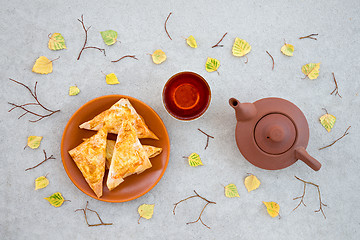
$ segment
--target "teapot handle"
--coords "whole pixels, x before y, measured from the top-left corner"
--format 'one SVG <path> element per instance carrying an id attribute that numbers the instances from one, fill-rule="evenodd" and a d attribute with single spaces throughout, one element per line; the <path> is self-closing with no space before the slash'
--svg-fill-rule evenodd
<path id="1" fill-rule="evenodd" d="M 300 147 L 296 149 L 295 150 L 295 156 L 296 158 L 301 160 L 314 170 L 317 171 L 321 168 L 321 163 L 314 158 L 310 156 L 307 152 L 304 147 Z"/>

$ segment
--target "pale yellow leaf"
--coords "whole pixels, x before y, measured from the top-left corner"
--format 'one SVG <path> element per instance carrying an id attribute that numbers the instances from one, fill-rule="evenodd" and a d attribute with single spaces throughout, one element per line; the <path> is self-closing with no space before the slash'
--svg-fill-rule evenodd
<path id="1" fill-rule="evenodd" d="M 234 45 L 233 43 L 232 51 L 233 55 L 239 57 L 244 56 L 251 51 L 251 47 L 249 43 L 244 40 L 239 38 L 235 38 Z"/>
<path id="2" fill-rule="evenodd" d="M 40 136 L 29 136 L 28 139 L 27 144 L 30 148 L 35 149 L 39 147 L 42 139 L 44 137 Z"/>
<path id="3" fill-rule="evenodd" d="M 69 91 L 69 95 L 72 96 L 78 95 L 80 93 L 80 89 L 76 86 L 70 86 Z"/>
<path id="4" fill-rule="evenodd" d="M 217 69 L 218 69 L 220 65 L 220 61 L 214 58 L 212 58 L 208 57 L 206 62 L 205 69 L 206 67 L 206 71 L 211 72 L 217 71 Z"/>
<path id="5" fill-rule="evenodd" d="M 286 43 L 281 47 L 281 51 L 284 55 L 289 56 L 293 56 L 294 48 L 294 46 L 290 44 L 286 44 Z"/>
<path id="6" fill-rule="evenodd" d="M 57 192 L 55 193 L 49 197 L 45 198 L 44 199 L 48 200 L 50 204 L 54 206 L 55 207 L 59 207 L 63 204 L 64 200 L 64 199 L 61 194 L 60 192 Z"/>
<path id="7" fill-rule="evenodd" d="M 119 82 L 117 76 L 113 73 L 109 73 L 111 74 L 106 75 L 106 83 L 110 85 L 119 84 Z"/>
<path id="8" fill-rule="evenodd" d="M 187 44 L 191 47 L 193 48 L 197 48 L 197 43 L 194 37 L 192 35 L 190 36 L 186 39 Z"/>
<path id="9" fill-rule="evenodd" d="M 42 177 L 38 177 L 35 181 L 35 190 L 41 189 L 46 187 L 49 184 L 49 180 L 44 176 L 40 176 Z"/>
<path id="10" fill-rule="evenodd" d="M 32 69 L 33 72 L 41 74 L 47 74 L 52 72 L 53 68 L 52 63 L 49 59 L 44 56 L 40 56 L 36 61 Z"/>
<path id="11" fill-rule="evenodd" d="M 200 156 L 196 153 L 192 153 L 188 158 L 188 162 L 190 166 L 197 167 L 195 166 L 203 165 L 202 160 L 201 162 Z"/>
<path id="12" fill-rule="evenodd" d="M 248 192 L 252 191 L 256 189 L 260 186 L 260 182 L 256 176 L 252 175 L 248 176 L 247 176 L 244 181 L 244 184 L 248 191 Z"/>
<path id="13" fill-rule="evenodd" d="M 237 188 L 235 184 L 227 184 L 229 185 L 225 186 L 225 196 L 229 198 L 238 197 L 240 197 L 238 193 Z"/>
<path id="14" fill-rule="evenodd" d="M 263 200 L 263 202 L 267 209 L 268 214 L 272 217 L 275 217 L 279 215 L 280 206 L 275 202 L 264 202 Z"/>
<path id="15" fill-rule="evenodd" d="M 303 66 L 302 67 L 302 72 L 310 79 L 316 79 L 319 75 L 319 73 L 320 63 L 310 63 Z"/>
<path id="16" fill-rule="evenodd" d="M 325 114 L 319 118 L 320 122 L 325 129 L 329 132 L 330 132 L 334 125 L 336 121 L 336 117 L 330 114 Z"/>
<path id="17" fill-rule="evenodd" d="M 159 49 L 155 51 L 154 52 L 151 56 L 152 56 L 152 59 L 155 64 L 160 64 L 166 60 L 166 54 L 161 50 Z"/>
<path id="18" fill-rule="evenodd" d="M 140 216 L 139 220 L 141 218 L 149 219 L 153 217 L 152 216 L 154 211 L 154 203 L 153 205 L 149 204 L 143 204 L 138 207 L 138 212 Z"/>

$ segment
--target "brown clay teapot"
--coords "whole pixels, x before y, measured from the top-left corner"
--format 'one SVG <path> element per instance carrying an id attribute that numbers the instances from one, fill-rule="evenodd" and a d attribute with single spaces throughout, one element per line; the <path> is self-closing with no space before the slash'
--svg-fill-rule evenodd
<path id="1" fill-rule="evenodd" d="M 308 144 L 309 136 L 309 129 L 307 121 L 301 110 L 294 104 L 286 100 L 279 98 L 265 98 L 252 103 L 241 103 L 234 98 L 230 98 L 229 103 L 235 110 L 237 122 L 235 135 L 238 148 L 244 157 L 252 164 L 263 169 L 274 170 L 285 168 L 293 164 L 299 159 L 306 163 L 310 167 L 317 172 L 321 168 L 321 164 L 307 153 L 306 148 Z"/>

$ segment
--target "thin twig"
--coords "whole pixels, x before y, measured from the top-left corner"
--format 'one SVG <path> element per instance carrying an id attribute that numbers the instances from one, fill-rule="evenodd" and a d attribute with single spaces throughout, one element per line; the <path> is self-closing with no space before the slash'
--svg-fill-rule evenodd
<path id="1" fill-rule="evenodd" d="M 29 113 L 35 116 L 40 117 L 36 120 L 28 120 L 31 122 L 36 122 L 42 120 L 42 119 L 50 116 L 57 112 L 61 111 L 59 110 L 51 110 L 43 105 L 42 105 L 38 99 L 37 92 L 37 81 L 35 84 L 33 92 L 27 85 L 26 85 L 13 79 L 9 78 L 12 81 L 26 88 L 30 93 L 36 102 L 34 103 L 28 103 L 20 105 L 13 103 L 8 102 L 8 104 L 12 105 L 13 107 L 7 111 L 10 112 L 17 108 L 24 110 L 24 113 L 18 117 L 18 119 L 22 118 L 22 117 L 28 113 Z M 25 108 L 25 106 L 28 106 L 31 105 L 39 106 L 50 113 L 44 115 L 28 110 L 30 109 Z"/>
<path id="2" fill-rule="evenodd" d="M 27 171 L 35 168 L 39 166 L 45 162 L 50 159 L 54 159 L 56 158 L 52 155 L 49 157 L 47 157 L 47 155 L 45 151 L 46 150 L 43 150 L 44 154 L 44 158 L 46 158 L 41 162 L 33 167 L 25 169 L 25 171 Z"/>
<path id="3" fill-rule="evenodd" d="M 173 213 L 175 216 L 175 210 L 178 204 L 192 198 L 197 197 L 198 197 L 202 199 L 207 202 L 203 208 L 197 220 L 194 220 L 196 221 L 185 223 L 188 224 L 195 223 L 199 221 L 206 227 L 210 229 L 210 227 L 203 222 L 201 218 L 202 214 L 207 206 L 207 205 L 212 204 L 216 204 L 216 202 L 210 201 L 205 198 L 201 196 L 194 190 L 195 195 L 193 195 L 182 200 L 174 204 Z"/>
<path id="4" fill-rule="evenodd" d="M 167 30 L 167 22 L 169 18 L 172 13 L 171 11 L 166 19 L 165 24 L 164 22 L 164 27 L 167 34 L 170 39 L 171 41 L 172 39 L 169 34 Z"/>
<path id="5" fill-rule="evenodd" d="M 267 51 L 265 52 L 271 57 L 272 63 L 272 70 L 274 70 L 274 63 L 275 65 L 274 59 L 271 54 Z"/>
<path id="6" fill-rule="evenodd" d="M 212 48 L 219 47 L 223 47 L 223 45 L 219 45 L 220 41 L 221 43 L 222 41 L 227 34 L 227 31 L 222 37 L 216 44 L 212 46 Z"/>
<path id="7" fill-rule="evenodd" d="M 332 73 L 334 82 L 335 84 L 335 88 L 330 94 L 331 96 L 334 92 L 336 97 L 337 94 L 341 99 L 343 97 L 339 94 L 338 90 L 338 86 L 334 73 Z"/>
<path id="8" fill-rule="evenodd" d="M 88 227 L 98 226 L 105 225 L 113 225 L 113 223 L 104 223 L 101 218 L 97 212 L 97 211 L 89 209 L 88 206 L 88 200 L 85 208 L 86 209 L 76 209 L 75 212 L 79 211 L 83 211 L 87 225 L 88 225 Z M 96 213 L 97 216 L 101 223 L 97 224 L 89 224 L 87 218 L 87 214 L 86 212 L 87 210 L 92 212 Z"/>
<path id="9" fill-rule="evenodd" d="M 99 51 L 104 53 L 105 57 L 106 56 L 105 49 L 97 48 L 99 47 L 86 46 L 87 42 L 88 35 L 88 31 L 91 27 L 90 25 L 87 29 L 84 24 L 83 15 L 81 15 L 81 20 L 79 19 L 77 19 L 82 25 L 83 28 L 85 33 L 85 39 L 83 47 L 80 52 L 78 56 L 77 60 L 79 60 L 83 51 L 83 50 L 91 48 L 99 50 Z"/>
<path id="10" fill-rule="evenodd" d="M 316 187 L 318 191 L 319 201 L 319 209 L 314 211 L 315 212 L 321 212 L 326 220 L 326 216 L 325 215 L 322 207 L 327 205 L 322 202 L 321 196 L 320 189 L 319 185 L 315 184 L 316 183 L 309 182 L 299 178 L 296 176 L 294 176 L 296 179 L 304 183 L 304 191 L 302 196 L 294 198 L 293 200 L 295 200 L 301 198 L 301 200 L 299 204 L 293 209 L 293 211 L 296 210 L 301 203 L 305 206 L 306 206 L 303 201 L 304 195 L 305 197 L 306 184 L 308 184 L 312 185 Z"/>
<path id="11" fill-rule="evenodd" d="M 207 140 L 205 148 L 205 151 L 208 146 L 209 140 L 209 138 L 213 138 L 214 140 L 214 137 L 206 133 L 200 129 L 198 128 L 199 131 L 207 136 Z"/>
<path id="12" fill-rule="evenodd" d="M 337 139 L 332 143 L 326 146 L 319 148 L 319 150 L 321 150 L 329 147 L 333 145 L 338 141 L 350 133 L 347 131 L 349 130 L 351 126 L 349 126 L 346 130 L 342 136 Z"/>
<path id="13" fill-rule="evenodd" d="M 301 39 L 309 38 L 315 40 L 316 40 L 318 39 L 313 36 L 318 36 L 318 34 L 310 34 L 310 35 L 298 38 Z"/>
<path id="14" fill-rule="evenodd" d="M 116 63 L 114 62 L 119 62 L 121 60 L 125 58 L 132 58 L 137 60 L 139 59 L 134 56 L 136 55 L 126 55 L 122 57 L 117 60 L 112 61 L 110 62 Z"/>

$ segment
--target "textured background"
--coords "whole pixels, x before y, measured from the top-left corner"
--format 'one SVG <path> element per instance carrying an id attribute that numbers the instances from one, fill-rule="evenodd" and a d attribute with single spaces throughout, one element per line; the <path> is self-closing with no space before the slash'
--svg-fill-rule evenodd
<path id="1" fill-rule="evenodd" d="M 0 234 L 2 239 L 37 239 L 41 238 L 100 239 L 224 239 L 359 239 L 360 211 L 358 207 L 360 166 L 358 161 L 360 98 L 359 74 L 360 4 L 358 0 L 340 1 L 285 0 L 281 1 L 79 1 L 27 1 L 23 3 L 3 0 L 0 8 L 1 124 Z M 63 169 L 60 154 L 60 142 L 63 130 L 71 115 L 82 105 L 93 98 L 110 94 L 125 94 L 140 99 L 152 107 L 162 118 L 168 130 L 171 143 L 171 156 L 165 175 L 155 188 L 141 198 L 125 203 L 108 203 L 95 200 L 84 194 L 73 185 Z M 254 167 L 242 157 L 234 141 L 235 116 L 232 108 L 228 106 L 228 98 L 233 97 L 250 102 L 269 96 L 285 98 L 298 105 L 308 119 L 310 130 L 310 138 L 307 150 L 324 165 L 319 172 L 314 172 L 301 161 L 284 170 L 268 171 Z M 167 78 L 184 69 L 197 72 L 206 78 L 212 90 L 212 103 L 203 118 L 190 122 L 182 122 L 172 119 L 162 106 L 161 93 Z M 29 115 L 17 121 L 20 111 L 6 113 L 10 107 L 7 102 L 23 103 L 31 100 L 30 95 L 21 87 L 9 81 L 10 77 L 32 86 L 38 81 L 38 96 L 48 108 L 61 109 L 60 113 L 36 123 L 28 123 Z M 327 219 L 315 211 L 318 207 L 316 188 L 309 187 L 305 201 L 307 207 L 301 206 L 295 212 L 291 212 L 298 202 L 291 199 L 302 194 L 303 184 L 295 179 L 294 175 L 319 184 L 324 202 L 330 207 L 324 209 Z M 208 206 L 203 215 L 203 221 L 212 228 L 208 229 L 199 223 L 188 225 L 184 223 L 196 219 L 203 205 L 201 199 L 193 199 L 178 206 L 176 217 L 172 213 L 173 203 L 191 195 L 194 189 L 217 204 Z M 114 226 L 87 227 L 82 214 L 73 211 L 85 206 L 86 201 L 101 214 L 103 220 L 113 222 Z M 30 72 L 35 59 L 43 55 L 51 59 L 61 56 L 54 64 L 54 71 L 46 76 Z M 252 46 L 247 65 L 243 59 L 232 57 L 231 48 L 235 37 L 246 39 Z M 85 25 L 93 27 L 89 30 L 89 44 L 107 49 L 107 57 L 96 50 L 86 50 L 79 61 L 75 60 L 84 42 L 84 32 L 77 18 L 84 14 Z M 60 32 L 65 37 L 67 49 L 55 52 L 47 49 L 48 33 Z M 302 79 L 301 66 L 310 62 L 321 62 L 320 75 L 317 80 Z M 324 113 L 321 108 L 325 108 L 338 119 L 333 130 L 328 134 L 317 119 Z M 263 182 L 258 190 L 247 193 L 242 181 L 248 172 L 255 174 Z M 151 220 L 143 220 L 139 226 L 137 208 L 142 203 L 155 204 L 155 212 Z M 108 29 L 118 30 L 120 43 L 107 47 L 98 32 Z M 271 219 L 261 201 L 276 201 L 281 207 L 281 219 Z M 44 198 L 59 190 L 70 201 L 55 209 Z M 181 156 L 198 151 L 205 166 L 190 168 Z M 207 57 L 215 57 L 221 61 L 220 74 L 206 72 L 204 66 Z M 154 65 L 147 54 L 159 48 L 166 52 L 168 60 L 160 65 Z M 29 135 L 44 136 L 39 150 L 23 149 Z M 222 185 L 237 183 L 240 198 L 226 199 Z M 42 148 L 57 158 L 31 171 L 24 172 L 25 168 L 32 166 L 43 159 Z M 47 173 L 51 184 L 45 189 L 34 191 L 34 179 Z M 102 72 L 113 72 L 119 77 L 120 85 L 106 85 Z M 294 57 L 286 57 L 279 51 L 285 40 L 295 46 Z M 330 148 L 320 151 L 319 147 L 329 144 L 341 135 L 350 124 L 350 134 Z M 329 94 L 334 88 L 331 72 L 336 74 L 342 99 Z M 188 48 L 183 38 L 193 34 L 199 44 L 197 49 Z M 135 54 L 140 61 L 128 59 L 118 63 L 109 62 L 126 54 Z M 197 131 L 199 127 L 215 137 L 204 151 L 206 137 Z M 68 87 L 75 84 L 82 90 L 76 97 L 68 96 Z M 227 31 L 223 48 L 209 48 Z M 168 39 L 163 26 L 167 15 L 172 11 L 167 27 L 174 41 Z M 318 41 L 297 38 L 311 33 L 319 33 Z M 271 60 L 265 51 L 269 51 L 275 59 L 275 69 L 271 71 Z M 95 221 L 95 216 L 90 216 L 88 220 Z"/>

